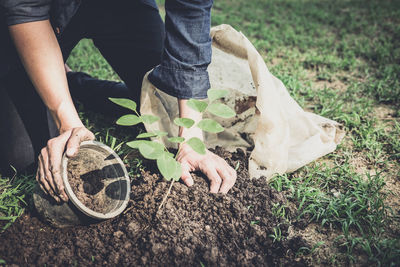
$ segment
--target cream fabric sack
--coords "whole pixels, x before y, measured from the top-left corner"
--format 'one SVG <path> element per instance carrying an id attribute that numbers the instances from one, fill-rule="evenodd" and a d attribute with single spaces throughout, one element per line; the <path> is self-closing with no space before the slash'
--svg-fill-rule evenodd
<path id="1" fill-rule="evenodd" d="M 305 165 L 335 150 L 344 135 L 341 125 L 336 122 L 312 113 L 306 112 L 292 99 L 282 82 L 270 73 L 263 59 L 246 37 L 228 25 L 220 25 L 211 29 L 213 57 L 208 69 L 212 89 L 227 89 L 232 93 L 221 101 L 235 110 L 237 114 L 235 118 L 225 119 L 209 116 L 217 121 L 225 128 L 224 132 L 217 134 L 205 133 L 205 142 L 208 148 L 221 146 L 230 151 L 234 151 L 239 147 L 243 148 L 254 147 L 249 160 L 249 173 L 252 178 L 264 177 L 268 179 L 277 173 L 292 172 Z M 147 131 L 159 130 L 168 132 L 170 136 L 178 136 L 178 127 L 172 122 L 178 115 L 177 99 L 154 87 L 148 80 L 146 75 L 142 83 L 141 103 L 140 110 L 142 114 L 152 114 L 162 119 L 151 125 L 151 129 L 147 128 Z M 177 145 L 168 142 L 165 137 L 164 142 L 167 147 L 173 147 Z"/>

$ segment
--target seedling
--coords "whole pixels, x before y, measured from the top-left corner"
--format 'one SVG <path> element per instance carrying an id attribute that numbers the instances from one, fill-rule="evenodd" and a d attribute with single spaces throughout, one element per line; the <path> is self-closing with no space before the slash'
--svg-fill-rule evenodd
<path id="1" fill-rule="evenodd" d="M 296 253 L 296 257 L 298 257 L 304 255 L 313 255 L 316 250 L 321 246 L 325 244 L 325 242 L 324 241 L 320 241 L 318 242 L 311 247 L 313 248 L 304 247 L 300 247 Z"/>
<path id="2" fill-rule="evenodd" d="M 236 172 L 239 168 L 240 166 L 240 161 L 238 161 L 235 167 Z"/>
<path id="3" fill-rule="evenodd" d="M 268 236 L 271 238 L 272 238 L 274 243 L 277 241 L 278 242 L 280 242 L 282 239 L 282 233 L 280 228 L 279 225 L 273 228 L 273 233 Z"/>
<path id="4" fill-rule="evenodd" d="M 180 149 L 175 155 L 168 151 L 164 144 L 160 141 L 164 138 L 173 143 L 183 144 L 187 144 L 196 152 L 203 155 L 206 155 L 206 147 L 202 140 L 196 137 L 185 140 L 185 138 L 177 136 L 168 136 L 167 132 L 155 130 L 150 131 L 139 134 L 135 140 L 125 143 L 130 147 L 138 150 L 143 157 L 150 160 L 156 160 L 158 169 L 163 177 L 167 180 L 171 182 L 168 192 L 162 202 L 160 208 L 164 202 L 170 191 L 174 182 L 180 179 L 182 172 L 180 163 L 176 159 Z M 208 103 L 204 101 L 193 99 L 187 100 L 187 106 L 200 113 L 208 112 L 214 115 L 224 118 L 230 118 L 236 115 L 235 111 L 226 105 L 215 101 L 226 96 L 229 92 L 226 90 L 209 89 L 207 93 L 208 97 Z M 125 115 L 119 118 L 116 123 L 123 126 L 133 126 L 142 123 L 146 125 L 148 129 L 151 128 L 151 125 L 159 120 L 157 116 L 146 114 L 140 115 L 137 110 L 137 106 L 135 102 L 129 99 L 119 98 L 108 98 L 114 103 L 128 109 L 134 113 Z M 215 120 L 207 118 L 200 121 L 196 124 L 195 121 L 189 118 L 175 118 L 174 123 L 178 126 L 188 128 L 197 127 L 204 131 L 212 133 L 218 133 L 224 131 L 224 128 Z M 152 138 L 152 140 L 145 140 L 145 138 Z"/>

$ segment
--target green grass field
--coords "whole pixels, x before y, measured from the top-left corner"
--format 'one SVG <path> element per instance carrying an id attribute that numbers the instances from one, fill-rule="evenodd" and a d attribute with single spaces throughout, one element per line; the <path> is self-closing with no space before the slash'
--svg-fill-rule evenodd
<path id="1" fill-rule="evenodd" d="M 300 233 L 313 244 L 312 248 L 299 248 L 299 252 L 313 264 L 369 264 L 387 266 L 400 264 L 400 114 L 399 110 L 400 96 L 400 1 L 380 0 L 357 1 L 353 0 L 327 1 L 321 0 L 221 0 L 215 1 L 212 17 L 212 25 L 229 24 L 246 35 L 259 51 L 273 74 L 282 80 L 296 101 L 305 109 L 338 121 L 344 125 L 347 135 L 336 151 L 294 173 L 275 177 L 271 183 L 276 189 L 285 193 L 290 201 L 286 205 L 298 208 L 297 220 L 304 219 L 309 225 Z M 19 175 L 15 177 L 0 177 L 0 218 L 5 228 L 24 212 L 27 196 L 33 187 L 33 178 Z M 84 40 L 74 50 L 68 62 L 72 69 L 86 72 L 103 79 L 119 79 L 88 39 Z M 81 111 L 81 116 L 85 123 L 102 140 L 111 143 L 117 141 L 105 133 L 115 133 L 113 125 L 102 122 L 95 116 Z M 275 240 L 283 240 L 278 224 L 271 236 Z M 276 207 L 276 216 L 287 216 L 285 207 Z M 159 1 L 163 13 L 163 2 Z"/>

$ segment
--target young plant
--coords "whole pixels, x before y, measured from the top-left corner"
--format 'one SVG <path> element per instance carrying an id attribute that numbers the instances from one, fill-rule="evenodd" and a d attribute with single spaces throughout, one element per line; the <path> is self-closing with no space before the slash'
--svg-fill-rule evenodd
<path id="1" fill-rule="evenodd" d="M 202 140 L 196 137 L 186 140 L 182 137 L 175 136 L 167 137 L 168 134 L 169 133 L 155 130 L 151 130 L 137 136 L 135 140 L 126 143 L 130 148 L 138 149 L 140 153 L 144 158 L 157 161 L 157 166 L 160 172 L 165 179 L 172 182 L 170 188 L 172 187 L 172 183 L 180 179 L 182 172 L 180 163 L 175 159 L 179 152 L 175 155 L 169 152 L 167 148 L 160 141 L 166 136 L 171 143 L 187 144 L 196 152 L 203 155 L 206 154 L 206 147 Z M 201 113 L 209 112 L 214 115 L 224 118 L 230 118 L 235 116 L 236 114 L 231 108 L 224 104 L 215 101 L 226 96 L 229 92 L 225 90 L 210 89 L 207 93 L 208 97 L 208 102 L 192 99 L 187 100 L 187 105 L 191 108 Z M 156 116 L 144 114 L 140 115 L 137 110 L 137 106 L 135 102 L 129 99 L 119 98 L 108 98 L 114 103 L 132 111 L 132 113 L 123 116 L 118 119 L 116 123 L 123 126 L 133 126 L 142 123 L 146 125 L 148 129 L 151 129 L 151 125 L 160 119 Z M 174 123 L 178 126 L 188 128 L 197 127 L 207 132 L 214 133 L 224 132 L 224 128 L 215 120 L 207 118 L 200 121 L 195 125 L 195 121 L 189 118 L 175 118 Z M 152 138 L 152 140 L 145 140 L 145 138 Z"/>

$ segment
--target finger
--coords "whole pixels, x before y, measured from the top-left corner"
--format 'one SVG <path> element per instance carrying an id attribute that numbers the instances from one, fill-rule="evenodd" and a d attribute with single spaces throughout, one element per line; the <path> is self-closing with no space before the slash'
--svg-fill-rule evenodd
<path id="1" fill-rule="evenodd" d="M 39 171 L 39 165 L 35 176 L 36 181 L 39 182 L 39 174 L 40 176 Z"/>
<path id="2" fill-rule="evenodd" d="M 213 193 L 218 193 L 220 187 L 222 182 L 222 180 L 220 176 L 218 174 L 215 167 L 213 166 L 207 166 L 209 167 L 202 170 L 205 175 L 206 173 L 206 175 L 210 181 L 210 192 Z"/>
<path id="3" fill-rule="evenodd" d="M 40 176 L 39 180 L 42 190 L 44 190 L 45 193 L 51 196 L 58 202 L 59 202 L 59 199 L 55 194 L 48 183 L 45 174 L 43 160 L 41 159 L 39 163 Z"/>
<path id="4" fill-rule="evenodd" d="M 218 156 L 217 156 L 219 164 L 221 165 L 219 166 L 226 166 L 226 171 L 228 171 L 231 176 L 235 177 L 235 181 L 236 179 L 237 173 L 235 169 L 230 165 L 222 158 Z"/>
<path id="5" fill-rule="evenodd" d="M 225 162 L 225 164 L 217 169 L 218 174 L 219 174 L 222 179 L 222 182 L 219 192 L 225 194 L 232 188 L 235 183 L 236 179 L 236 174 L 232 174 L 232 172 L 228 169 L 230 169 L 230 165 L 229 167 Z"/>
<path id="6" fill-rule="evenodd" d="M 47 195 L 48 195 L 48 193 L 42 185 L 42 184 L 39 183 L 39 185 L 42 191 Z"/>
<path id="7" fill-rule="evenodd" d="M 182 169 L 182 173 L 181 178 L 188 187 L 192 186 L 194 184 L 193 179 L 190 173 L 190 169 L 187 163 L 183 164 L 181 164 Z"/>
<path id="8" fill-rule="evenodd" d="M 44 173 L 43 173 L 41 161 L 39 160 L 38 164 L 38 168 L 37 172 L 36 179 L 39 185 L 43 192 L 47 195 L 49 194 L 47 190 L 44 187 L 41 181 L 43 178 L 44 180 Z"/>
<path id="9" fill-rule="evenodd" d="M 78 152 L 81 141 L 81 134 L 77 129 L 73 129 L 69 138 L 66 145 L 66 155 L 69 157 L 74 157 L 77 153 Z"/>
<path id="10" fill-rule="evenodd" d="M 93 140 L 94 139 L 94 135 L 89 131 L 85 128 L 74 128 L 71 133 L 70 137 L 67 142 L 66 149 L 66 153 L 68 157 L 72 157 L 76 155 L 79 149 L 80 143 L 83 141 L 89 140 Z"/>
<path id="11" fill-rule="evenodd" d="M 235 182 L 237 178 L 237 171 L 233 168 L 231 167 L 233 166 L 230 166 L 229 171 L 231 174 L 231 175 L 235 177 Z"/>
<path id="12" fill-rule="evenodd" d="M 39 156 L 41 157 L 42 169 L 44 174 L 41 180 L 42 185 L 43 185 L 51 196 L 58 202 L 61 200 L 57 197 L 56 191 L 51 172 L 49 170 L 48 166 L 48 162 L 47 151 L 44 155 L 42 154 Z"/>
<path id="13" fill-rule="evenodd" d="M 56 187 L 53 181 L 53 177 L 50 171 L 49 166 L 49 160 L 48 155 L 47 148 L 43 148 L 42 151 L 41 155 L 40 155 L 44 173 L 45 175 L 44 174 L 45 179 L 50 186 L 51 190 L 55 193 L 56 193 Z"/>
<path id="14" fill-rule="evenodd" d="M 68 201 L 68 197 L 64 189 L 64 184 L 61 176 L 61 172 L 62 156 L 64 150 L 66 139 L 65 141 L 61 139 L 60 140 L 56 139 L 51 139 L 54 141 L 49 142 L 47 148 L 49 160 L 49 169 L 52 175 L 54 184 L 55 184 L 55 190 L 58 196 L 64 201 Z"/>

